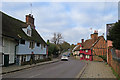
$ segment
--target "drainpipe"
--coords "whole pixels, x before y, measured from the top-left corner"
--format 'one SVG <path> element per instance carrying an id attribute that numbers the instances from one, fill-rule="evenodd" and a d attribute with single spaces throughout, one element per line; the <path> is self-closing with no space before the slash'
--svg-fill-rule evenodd
<path id="1" fill-rule="evenodd" d="M 90 51 L 91 50 L 92 62 L 93 60 L 93 52 L 92 54 L 93 51 L 91 47 Z"/>
<path id="2" fill-rule="evenodd" d="M 16 51 L 18 44 L 19 46 L 19 41 L 15 46 L 15 54 L 14 63 L 16 63 L 17 56 L 16 55 Z"/>

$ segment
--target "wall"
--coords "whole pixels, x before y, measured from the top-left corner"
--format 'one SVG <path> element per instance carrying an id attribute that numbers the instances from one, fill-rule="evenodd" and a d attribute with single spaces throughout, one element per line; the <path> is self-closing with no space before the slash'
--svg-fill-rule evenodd
<path id="1" fill-rule="evenodd" d="M 29 43 L 29 41 L 25 41 L 25 45 L 23 44 L 19 44 L 19 46 L 17 46 L 17 53 L 18 55 L 31 54 L 32 50 L 34 53 L 35 54 L 46 54 L 46 48 L 41 49 L 41 46 L 38 47 L 35 42 L 35 47 L 33 49 L 29 48 L 30 41 Z"/>
<path id="2" fill-rule="evenodd" d="M 90 51 L 89 49 L 87 53 L 86 50 L 81 50 L 79 51 L 80 53 L 80 60 L 88 60 L 92 61 L 91 49 Z"/>
<path id="3" fill-rule="evenodd" d="M 119 62 L 113 58 L 112 52 L 111 51 L 112 47 L 110 47 L 112 46 L 108 47 L 108 64 L 114 69 L 116 73 L 120 76 L 120 62 Z M 117 49 L 116 54 L 119 54 L 120 55 L 120 53 L 119 53 L 120 49 L 119 51 Z M 119 55 L 118 58 L 120 58 Z"/>
<path id="4" fill-rule="evenodd" d="M 14 63 L 15 60 L 14 59 L 15 59 L 15 45 L 18 44 L 13 39 L 10 39 L 10 38 L 3 38 L 3 52 L 4 54 L 9 54 L 9 62 L 11 64 Z M 4 59 L 4 58 L 3 59 Z M 3 60 L 4 61 L 4 60 Z"/>
<path id="5" fill-rule="evenodd" d="M 106 42 L 103 37 L 95 44 L 95 46 L 93 48 L 93 53 L 92 51 L 93 55 L 99 55 L 103 56 L 107 55 L 107 46 Z"/>

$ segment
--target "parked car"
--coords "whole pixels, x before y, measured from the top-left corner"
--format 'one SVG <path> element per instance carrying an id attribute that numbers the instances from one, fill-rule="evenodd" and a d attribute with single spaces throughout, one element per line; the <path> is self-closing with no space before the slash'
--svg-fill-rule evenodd
<path id="1" fill-rule="evenodd" d="M 67 55 L 62 55 L 61 60 L 62 62 L 63 60 L 68 61 L 68 59 Z"/>

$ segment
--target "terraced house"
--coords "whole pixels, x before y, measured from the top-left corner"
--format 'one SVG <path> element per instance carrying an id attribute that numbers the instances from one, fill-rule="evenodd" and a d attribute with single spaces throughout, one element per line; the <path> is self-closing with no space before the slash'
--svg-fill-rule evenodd
<path id="1" fill-rule="evenodd" d="M 89 39 L 84 42 L 84 39 L 82 39 L 82 42 L 77 44 L 78 45 L 74 48 L 73 52 L 74 50 L 74 55 L 80 56 L 80 60 L 88 60 L 92 61 L 94 56 L 106 56 L 107 47 L 106 42 L 106 41 L 103 36 L 102 34 L 102 36 L 98 36 L 98 31 L 94 31 L 93 35 L 92 33 L 91 35 L 91 39 Z"/>
<path id="2" fill-rule="evenodd" d="M 21 21 L 5 14 L 1 12 L 0 13 L 2 13 L 2 55 L 3 61 L 2 65 L 8 66 L 6 65 L 11 64 L 12 64 L 16 63 L 20 65 L 25 63 L 26 62 L 30 61 L 32 53 L 35 55 L 35 60 L 38 60 L 47 58 L 47 45 L 46 43 L 39 34 L 36 30 L 35 28 L 33 15 L 29 14 L 30 15 L 26 15 L 26 22 Z"/>

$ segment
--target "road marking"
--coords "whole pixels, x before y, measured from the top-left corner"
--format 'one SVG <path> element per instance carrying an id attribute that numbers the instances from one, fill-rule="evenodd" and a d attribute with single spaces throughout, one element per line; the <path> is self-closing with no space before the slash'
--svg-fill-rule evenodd
<path id="1" fill-rule="evenodd" d="M 75 78 L 80 78 L 82 74 L 86 68 L 88 64 L 87 62 L 80 72 Z"/>
<path id="2" fill-rule="evenodd" d="M 34 78 L 42 74 L 38 74 L 30 77 L 28 78 Z"/>

